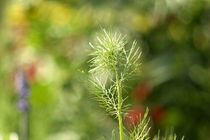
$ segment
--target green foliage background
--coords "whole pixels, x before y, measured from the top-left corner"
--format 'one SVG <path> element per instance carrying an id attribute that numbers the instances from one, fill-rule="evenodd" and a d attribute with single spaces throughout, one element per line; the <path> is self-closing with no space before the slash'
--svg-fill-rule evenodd
<path id="1" fill-rule="evenodd" d="M 161 122 L 152 124 L 157 128 L 164 129 L 173 126 L 178 136 L 185 135 L 185 140 L 207 140 L 210 136 L 209 132 L 210 130 L 210 53 L 210 2 L 206 0 L 129 0 L 104 1 L 100 0 L 56 0 L 52 1 L 42 0 L 33 0 L 29 1 L 19 0 L 5 0 L 0 2 L 0 82 L 0 134 L 3 135 L 5 140 L 11 132 L 19 133 L 19 127 L 20 113 L 16 106 L 18 98 L 14 86 L 14 75 L 16 67 L 24 69 L 27 72 L 31 89 L 30 104 L 31 102 L 30 121 L 30 140 L 52 140 L 56 139 L 67 140 L 99 140 L 105 138 L 110 139 L 112 129 L 117 127 L 116 120 L 107 116 L 104 111 L 99 108 L 97 103 L 88 92 L 88 87 L 86 83 L 88 76 L 87 71 L 89 70 L 88 63 L 90 59 L 88 42 L 94 40 L 96 32 L 100 32 L 100 28 L 112 28 L 120 31 L 131 39 L 136 39 L 142 50 L 143 57 L 140 76 L 133 82 L 127 85 L 131 87 L 128 95 L 143 81 L 148 81 L 153 89 L 144 101 L 135 102 L 129 99 L 130 104 L 152 107 L 157 106 L 163 106 L 165 117 Z"/>

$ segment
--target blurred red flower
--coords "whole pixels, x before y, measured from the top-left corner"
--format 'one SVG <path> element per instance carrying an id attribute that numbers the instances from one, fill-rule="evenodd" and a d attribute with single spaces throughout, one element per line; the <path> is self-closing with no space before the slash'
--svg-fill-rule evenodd
<path id="1" fill-rule="evenodd" d="M 151 83 L 147 81 L 144 81 L 140 83 L 137 88 L 133 91 L 131 96 L 133 100 L 133 101 L 137 102 L 141 102 L 145 100 L 152 91 L 152 85 Z"/>
<path id="2" fill-rule="evenodd" d="M 155 124 L 159 124 L 164 120 L 165 116 L 165 111 L 163 107 L 158 105 L 158 106 L 155 107 L 151 109 L 151 114 L 152 120 L 153 120 Z"/>
<path id="3" fill-rule="evenodd" d="M 24 73 L 26 76 L 27 80 L 31 83 L 33 83 L 35 81 L 37 70 L 37 64 L 35 63 L 31 63 L 33 64 L 28 64 L 25 66 L 24 67 Z"/>
<path id="4" fill-rule="evenodd" d="M 144 117 L 145 109 L 142 107 L 133 107 L 132 109 L 128 111 L 124 119 L 124 125 L 129 128 L 133 128 L 133 127 L 138 125 L 140 121 L 140 115 L 142 120 L 143 115 Z"/>

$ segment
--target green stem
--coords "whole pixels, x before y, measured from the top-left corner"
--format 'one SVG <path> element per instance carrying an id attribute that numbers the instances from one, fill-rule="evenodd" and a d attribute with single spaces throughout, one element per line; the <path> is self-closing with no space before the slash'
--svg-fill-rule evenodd
<path id="1" fill-rule="evenodd" d="M 122 117 L 121 108 L 121 104 L 122 100 L 121 102 L 122 97 L 120 87 L 121 89 L 121 85 L 119 81 L 118 74 L 116 71 L 116 83 L 118 98 L 118 116 L 119 126 L 119 130 L 120 140 L 123 140 L 123 130 Z"/>
<path id="2" fill-rule="evenodd" d="M 29 140 L 29 112 L 23 111 L 25 112 L 22 112 L 21 121 L 20 132 L 21 130 L 20 135 L 20 139 L 23 140 Z"/>

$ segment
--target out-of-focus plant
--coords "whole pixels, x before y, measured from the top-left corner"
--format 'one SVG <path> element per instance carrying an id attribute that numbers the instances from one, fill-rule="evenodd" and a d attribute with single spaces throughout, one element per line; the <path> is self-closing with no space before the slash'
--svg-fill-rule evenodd
<path id="1" fill-rule="evenodd" d="M 24 73 L 22 71 L 18 71 L 16 74 L 16 78 L 15 83 L 16 89 L 19 96 L 18 106 L 21 112 L 22 112 L 21 117 L 21 125 L 20 123 L 21 127 L 20 129 L 21 133 L 21 139 L 24 140 L 28 140 L 28 122 L 29 118 L 28 120 L 29 114 L 29 103 L 28 98 L 30 94 L 30 91 L 29 86 L 25 77 Z"/>
<path id="2" fill-rule="evenodd" d="M 160 134 L 160 130 L 158 133 L 153 139 L 154 140 L 177 140 L 177 135 L 173 133 L 173 129 L 169 129 L 171 130 L 167 130 L 164 136 L 161 137 Z M 184 140 L 184 136 L 180 139 L 183 140 Z"/>
<path id="3" fill-rule="evenodd" d="M 149 124 L 150 120 L 147 116 L 149 111 L 147 108 L 141 120 L 141 114 L 140 113 L 138 125 L 134 119 L 133 121 L 133 127 L 128 127 L 128 129 L 125 129 L 127 133 L 125 133 L 123 123 L 123 118 L 127 109 L 128 109 L 129 105 L 125 103 L 126 98 L 124 94 L 126 86 L 126 82 L 134 76 L 138 69 L 140 64 L 139 61 L 141 54 L 141 50 L 136 46 L 137 44 L 135 40 L 132 45 L 130 50 L 126 49 L 128 43 L 125 37 L 118 33 L 107 32 L 106 30 L 103 30 L 103 34 L 97 37 L 97 41 L 94 45 L 90 43 L 90 45 L 94 50 L 92 54 L 93 58 L 91 59 L 91 63 L 92 63 L 90 72 L 94 77 L 90 80 L 93 85 L 95 90 L 93 92 L 97 97 L 102 107 L 105 108 L 108 113 L 118 119 L 119 130 L 119 134 L 120 140 L 124 140 L 124 136 L 130 140 L 146 140 L 150 139 L 149 132 L 150 132 L 150 128 Z M 175 135 L 171 134 L 172 137 L 166 138 L 167 140 L 176 139 Z M 115 136 L 112 136 L 112 139 L 115 139 Z M 159 139 L 159 136 L 156 138 Z"/>

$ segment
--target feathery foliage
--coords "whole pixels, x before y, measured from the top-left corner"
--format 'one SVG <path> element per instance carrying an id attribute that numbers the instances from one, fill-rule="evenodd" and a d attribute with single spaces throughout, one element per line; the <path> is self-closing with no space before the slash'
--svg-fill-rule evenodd
<path id="1" fill-rule="evenodd" d="M 149 140 L 150 137 L 149 136 L 150 127 L 149 126 L 150 119 L 148 117 L 149 109 L 147 108 L 145 113 L 143 119 L 141 119 L 141 114 L 140 117 L 140 122 L 136 127 L 135 124 L 133 130 L 129 132 L 129 140 Z"/>
<path id="2" fill-rule="evenodd" d="M 118 107 L 117 90 L 117 86 L 120 86 L 120 91 L 122 91 L 123 86 L 123 82 L 133 75 L 139 66 L 140 65 L 138 60 L 139 60 L 141 53 L 137 47 L 136 46 L 136 41 L 133 42 L 132 46 L 130 51 L 127 51 L 125 47 L 127 45 L 127 41 L 125 40 L 125 36 L 120 35 L 122 34 L 116 33 L 114 34 L 105 30 L 103 30 L 103 34 L 102 35 L 97 37 L 97 40 L 95 45 L 89 43 L 90 45 L 93 49 L 94 50 L 92 54 L 90 54 L 94 57 L 91 59 L 91 64 L 92 69 L 90 71 L 93 75 L 94 78 L 91 81 L 95 88 L 95 94 L 100 102 L 101 105 L 112 115 L 118 115 Z M 126 104 L 124 107 L 123 103 L 125 99 L 122 99 L 121 102 L 122 111 L 126 109 L 127 108 Z"/>
<path id="3" fill-rule="evenodd" d="M 89 43 L 93 50 L 92 54 L 90 54 L 94 57 L 90 60 L 92 69 L 89 71 L 92 75 L 93 78 L 90 81 L 94 87 L 93 95 L 94 93 L 101 106 L 111 115 L 118 119 L 119 129 L 119 134 L 120 140 L 123 140 L 124 135 L 122 118 L 128 107 L 129 106 L 124 103 L 126 99 L 125 96 L 122 96 L 125 87 L 124 82 L 130 79 L 135 73 L 138 69 L 140 65 L 139 61 L 141 53 L 138 47 L 136 47 L 137 43 L 136 41 L 133 42 L 130 50 L 127 50 L 126 47 L 128 44 L 125 37 L 118 33 L 108 32 L 104 29 L 102 35 L 98 36 L 95 44 Z M 149 109 L 147 108 L 145 113 L 142 119 L 140 114 L 140 119 L 139 124 L 132 129 L 126 129 L 128 133 L 128 140 L 147 140 L 151 139 L 149 136 L 150 127 L 149 124 L 150 120 L 148 116 Z M 176 135 L 170 134 L 160 139 L 162 140 L 176 140 Z M 159 133 L 152 140 L 160 140 Z M 112 140 L 115 140 L 115 130 L 112 133 Z"/>
<path id="4" fill-rule="evenodd" d="M 170 131 L 166 131 L 165 136 L 160 137 L 160 130 L 158 133 L 153 139 L 154 140 L 177 140 L 177 138 L 176 133 L 175 135 L 172 129 Z M 184 140 L 184 136 L 180 139 L 183 140 Z"/>
<path id="5" fill-rule="evenodd" d="M 137 43 L 138 42 L 134 41 L 130 50 L 131 51 L 127 51 L 125 47 L 127 45 L 127 41 L 124 39 L 127 37 L 120 35 L 122 34 L 118 33 L 113 34 L 112 32 L 108 32 L 108 34 L 106 30 L 103 30 L 103 34 L 102 35 L 97 37 L 97 40 L 95 46 L 91 43 L 89 43 L 91 47 L 92 47 L 94 51 L 91 55 L 95 57 L 91 60 L 92 64 L 92 68 L 89 72 L 95 72 L 108 71 L 112 73 L 118 74 L 120 76 L 119 79 L 122 80 L 128 79 L 131 75 L 135 73 L 135 72 L 139 66 L 139 61 L 138 61 L 141 55 L 140 49 L 136 47 Z"/>
<path id="6" fill-rule="evenodd" d="M 139 59 L 141 54 L 140 50 L 136 46 L 136 41 L 134 41 L 130 50 L 130 51 L 126 50 L 127 40 L 126 42 L 125 37 L 118 33 L 113 34 L 112 32 L 108 32 L 105 30 L 103 30 L 103 34 L 97 37 L 96 45 L 90 44 L 94 51 L 91 55 L 94 57 L 91 60 L 92 66 L 91 64 L 92 69 L 90 71 L 93 75 L 94 78 L 91 81 L 95 88 L 95 95 L 97 96 L 101 106 L 105 108 L 107 112 L 119 119 L 119 126 L 120 140 L 124 139 L 123 138 L 123 130 L 122 117 L 124 112 L 128 106 L 123 104 L 126 98 L 123 98 L 122 93 L 124 87 L 123 82 L 127 80 L 135 73 L 139 66 Z"/>

